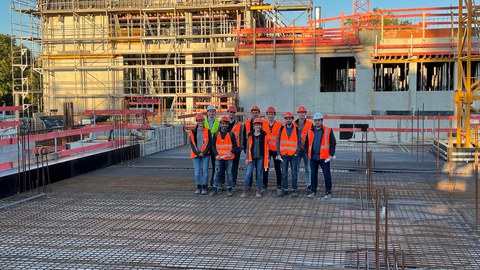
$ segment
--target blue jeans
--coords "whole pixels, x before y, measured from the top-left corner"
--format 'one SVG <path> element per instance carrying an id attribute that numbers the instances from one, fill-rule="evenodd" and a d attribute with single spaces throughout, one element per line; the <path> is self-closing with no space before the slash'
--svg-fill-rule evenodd
<path id="1" fill-rule="evenodd" d="M 254 166 L 256 169 L 256 174 L 257 178 L 256 185 L 259 191 L 262 187 L 263 166 L 263 157 L 260 158 L 254 159 L 247 166 L 247 170 L 244 183 L 244 189 L 248 189 L 249 185 L 249 180 L 252 179 L 253 172 Z"/>
<path id="2" fill-rule="evenodd" d="M 281 165 L 282 181 L 282 189 L 285 191 L 289 190 L 288 189 L 288 171 L 289 165 L 290 163 L 292 178 L 292 189 L 294 190 L 298 190 L 298 157 L 296 156 L 289 156 L 283 155 L 281 156 L 283 160 Z"/>
<path id="3" fill-rule="evenodd" d="M 216 160 L 215 163 L 215 172 L 214 176 L 213 185 L 214 189 L 219 187 L 219 182 L 221 179 L 225 179 L 225 172 L 227 176 L 227 188 L 232 188 L 233 184 L 233 177 L 232 172 L 233 164 L 233 160 Z"/>
<path id="4" fill-rule="evenodd" d="M 312 190 L 313 192 L 317 192 L 318 182 L 318 168 L 321 167 L 324 176 L 325 182 L 325 194 L 330 194 L 332 190 L 332 181 L 330 167 L 330 162 L 326 163 L 325 164 L 325 159 L 316 160 L 311 158 L 310 162 L 312 170 L 312 179 L 311 177 Z"/>
<path id="5" fill-rule="evenodd" d="M 308 156 L 308 152 L 306 151 L 301 151 L 298 156 L 298 172 L 300 167 L 301 161 L 303 158 L 305 168 L 306 186 L 311 186 L 311 171 L 310 160 Z"/>
<path id="6" fill-rule="evenodd" d="M 206 155 L 208 156 L 194 158 L 192 159 L 194 167 L 194 169 L 195 181 L 196 185 L 207 185 L 208 183 L 208 169 L 210 160 L 210 156 Z"/>

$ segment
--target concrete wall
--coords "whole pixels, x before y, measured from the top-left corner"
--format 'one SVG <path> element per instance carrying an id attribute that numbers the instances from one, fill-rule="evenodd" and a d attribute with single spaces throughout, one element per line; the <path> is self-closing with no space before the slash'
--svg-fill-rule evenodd
<path id="1" fill-rule="evenodd" d="M 174 148 L 185 144 L 185 134 L 183 125 L 168 125 L 164 126 L 156 127 L 146 136 L 150 136 L 151 140 L 140 142 L 140 156 L 144 156 L 152 154 L 161 151 Z"/>

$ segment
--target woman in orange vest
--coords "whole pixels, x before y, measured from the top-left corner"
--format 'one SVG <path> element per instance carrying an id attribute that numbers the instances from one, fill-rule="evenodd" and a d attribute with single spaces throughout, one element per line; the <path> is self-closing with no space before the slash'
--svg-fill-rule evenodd
<path id="1" fill-rule="evenodd" d="M 308 196 L 310 198 L 314 198 L 317 196 L 318 176 L 318 168 L 321 167 L 324 176 L 325 184 L 325 192 L 324 199 L 327 200 L 331 199 L 332 185 L 332 181 L 330 167 L 331 162 L 334 158 L 336 143 L 335 137 L 332 129 L 324 125 L 323 124 L 323 115 L 318 112 L 313 115 L 313 126 L 307 135 L 308 153 L 310 159 L 310 163 L 312 171 L 311 177 L 312 191 Z"/>
<path id="2" fill-rule="evenodd" d="M 242 198 L 247 196 L 249 185 L 249 179 L 251 179 L 253 174 L 254 166 L 256 169 L 257 182 L 256 185 L 256 197 L 262 197 L 262 177 L 264 169 L 266 170 L 268 167 L 268 136 L 266 132 L 262 129 L 263 120 L 258 118 L 254 120 L 254 129 L 247 134 L 247 157 L 246 161 L 247 165 L 247 170 L 244 183 L 244 189 L 241 195 Z"/>
<path id="3" fill-rule="evenodd" d="M 207 195 L 208 168 L 210 157 L 209 155 L 211 143 L 210 141 L 211 133 L 209 129 L 204 126 L 204 118 L 203 114 L 196 114 L 196 127 L 190 132 L 189 141 L 191 147 L 190 156 L 193 162 L 196 187 L 195 194 Z"/>
<path id="4" fill-rule="evenodd" d="M 298 156 L 300 149 L 301 141 L 301 137 L 297 126 L 293 122 L 293 114 L 289 112 L 284 113 L 285 125 L 280 128 L 279 133 L 279 139 L 277 143 L 277 152 L 278 154 L 277 159 L 282 161 L 281 171 L 282 175 L 282 189 L 277 191 L 277 196 L 284 196 L 288 194 L 288 169 L 290 164 L 292 175 L 292 184 L 291 197 L 298 197 Z"/>

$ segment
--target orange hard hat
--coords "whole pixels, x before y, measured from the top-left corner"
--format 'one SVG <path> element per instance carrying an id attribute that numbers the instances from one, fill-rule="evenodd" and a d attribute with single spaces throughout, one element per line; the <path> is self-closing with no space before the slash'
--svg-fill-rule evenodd
<path id="1" fill-rule="evenodd" d="M 274 107 L 272 106 L 271 106 L 267 108 L 266 112 L 269 113 L 276 113 L 276 111 Z"/>
<path id="2" fill-rule="evenodd" d="M 305 107 L 303 106 L 299 106 L 297 110 L 297 113 L 304 112 L 306 113 L 307 111 Z"/>
<path id="3" fill-rule="evenodd" d="M 230 112 L 237 112 L 237 108 L 233 105 L 229 106 L 229 107 L 227 111 Z"/>
<path id="4" fill-rule="evenodd" d="M 284 119 L 289 118 L 294 118 L 293 113 L 291 112 L 287 112 L 283 115 Z"/>
<path id="5" fill-rule="evenodd" d="M 263 120 L 259 118 L 255 118 L 257 119 L 254 119 L 254 124 L 263 124 Z"/>
<path id="6" fill-rule="evenodd" d="M 195 118 L 196 118 L 197 121 L 203 121 L 205 118 L 203 114 L 202 113 L 198 113 Z"/>
<path id="7" fill-rule="evenodd" d="M 222 116 L 220 122 L 230 122 L 230 120 L 228 116 Z"/>
<path id="8" fill-rule="evenodd" d="M 251 109 L 251 111 L 256 111 L 260 112 L 260 108 L 258 106 L 254 105 L 253 105 Z"/>

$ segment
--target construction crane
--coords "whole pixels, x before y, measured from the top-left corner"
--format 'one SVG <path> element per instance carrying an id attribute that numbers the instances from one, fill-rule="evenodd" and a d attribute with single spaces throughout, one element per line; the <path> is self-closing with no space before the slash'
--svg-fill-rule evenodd
<path id="1" fill-rule="evenodd" d="M 457 89 L 454 95 L 454 100 L 456 104 L 457 129 L 456 140 L 456 147 L 464 147 L 469 148 L 474 146 L 478 146 L 478 140 L 472 134 L 477 134 L 479 127 L 471 128 L 470 121 L 471 111 L 480 111 L 472 106 L 474 101 L 480 99 L 480 97 L 477 92 L 480 90 L 480 80 L 472 77 L 471 60 L 479 60 L 479 54 L 472 55 L 472 36 L 480 24 L 476 17 L 480 7 L 476 6 L 473 0 L 459 0 L 458 29 L 458 43 L 457 64 L 458 68 L 457 79 Z"/>
<path id="2" fill-rule="evenodd" d="M 353 0 L 353 15 L 361 14 L 370 12 L 370 0 Z"/>

